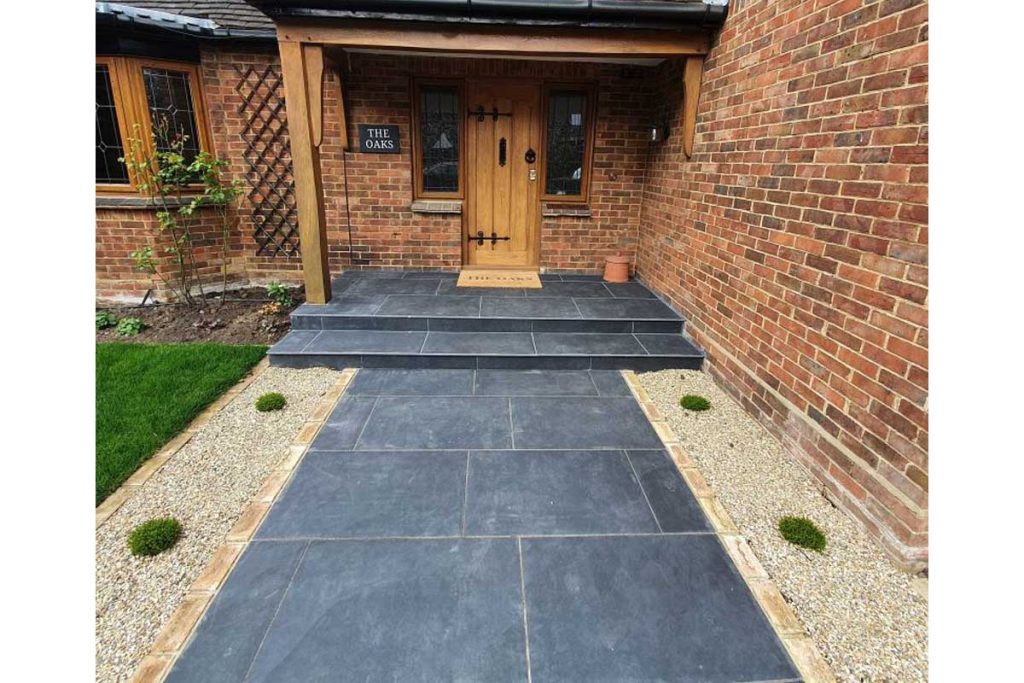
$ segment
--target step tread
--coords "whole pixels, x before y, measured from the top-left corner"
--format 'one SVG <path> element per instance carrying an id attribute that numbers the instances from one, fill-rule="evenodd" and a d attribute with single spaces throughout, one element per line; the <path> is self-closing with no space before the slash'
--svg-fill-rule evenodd
<path id="1" fill-rule="evenodd" d="M 384 355 L 419 356 L 580 357 L 704 357 L 704 352 L 680 334 L 497 332 L 445 332 L 354 330 L 293 330 L 269 350 L 270 355 Z"/>

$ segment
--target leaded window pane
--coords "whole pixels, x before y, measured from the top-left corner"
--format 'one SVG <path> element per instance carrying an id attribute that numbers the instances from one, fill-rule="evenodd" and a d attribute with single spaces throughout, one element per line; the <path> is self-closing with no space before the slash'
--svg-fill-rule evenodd
<path id="1" fill-rule="evenodd" d="M 552 92 L 549 98 L 547 141 L 546 195 L 578 196 L 582 194 L 582 185 L 586 135 L 586 97 L 584 93 L 562 92 Z"/>
<path id="2" fill-rule="evenodd" d="M 420 127 L 422 162 L 422 186 L 424 192 L 457 192 L 459 188 L 458 170 L 459 160 L 459 129 L 458 94 L 456 88 L 430 87 L 420 89 Z"/>
<path id="3" fill-rule="evenodd" d="M 169 151 L 176 138 L 180 136 L 184 138 L 182 152 L 187 162 L 191 162 L 199 152 L 199 139 L 188 73 L 154 68 L 143 68 L 143 75 L 147 102 L 157 148 L 160 151 Z"/>
<path id="4" fill-rule="evenodd" d="M 96 65 L 96 183 L 121 184 L 128 182 L 127 167 L 118 159 L 124 156 L 124 149 L 118 125 L 110 75 L 107 65 Z"/>

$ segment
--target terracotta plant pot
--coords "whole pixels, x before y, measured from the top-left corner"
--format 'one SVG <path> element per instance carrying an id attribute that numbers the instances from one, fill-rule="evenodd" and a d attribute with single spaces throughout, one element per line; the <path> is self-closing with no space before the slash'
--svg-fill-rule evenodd
<path id="1" fill-rule="evenodd" d="M 604 280 L 611 283 L 624 283 L 629 281 L 629 257 L 617 255 L 615 256 L 606 256 L 605 263 Z"/>

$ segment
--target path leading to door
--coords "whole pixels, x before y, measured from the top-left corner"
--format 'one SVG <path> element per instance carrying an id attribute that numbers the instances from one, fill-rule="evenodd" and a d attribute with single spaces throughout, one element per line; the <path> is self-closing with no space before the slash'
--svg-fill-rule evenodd
<path id="1" fill-rule="evenodd" d="M 619 373 L 482 370 L 377 370 L 360 370 L 226 582 L 169 676 L 169 681 L 650 681 L 798 681 L 798 674 Z"/>

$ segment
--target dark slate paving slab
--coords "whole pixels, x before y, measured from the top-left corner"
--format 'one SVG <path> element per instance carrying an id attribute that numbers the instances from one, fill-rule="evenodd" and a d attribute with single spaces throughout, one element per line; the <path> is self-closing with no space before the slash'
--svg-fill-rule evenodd
<path id="1" fill-rule="evenodd" d="M 668 454 L 663 450 L 630 450 L 628 455 L 662 531 L 667 532 L 697 532 L 712 531 L 705 515 Z"/>
<path id="2" fill-rule="evenodd" d="M 521 297 L 525 296 L 525 291 L 521 288 L 481 287 L 457 287 L 457 280 L 441 282 L 437 294 L 441 295 L 462 296 L 490 296 L 513 297 Z"/>
<path id="3" fill-rule="evenodd" d="M 520 355 L 533 355 L 535 350 L 531 333 L 518 332 L 430 332 L 421 352 L 431 354 Z"/>
<path id="4" fill-rule="evenodd" d="M 575 301 L 584 318 L 605 319 L 676 319 L 680 317 L 666 305 L 657 299 L 621 299 L 609 298 L 605 299 L 595 298 L 586 299 L 578 297 Z"/>
<path id="5" fill-rule="evenodd" d="M 362 450 L 391 449 L 504 449 L 512 447 L 508 399 L 495 397 L 428 398 L 424 397 L 380 398 L 356 446 Z"/>
<path id="6" fill-rule="evenodd" d="M 435 295 L 441 282 L 440 278 L 384 279 L 368 279 L 358 282 L 347 290 L 346 295 Z"/>
<path id="7" fill-rule="evenodd" d="M 428 278 L 430 279 L 451 280 L 453 281 L 458 279 L 458 274 L 444 271 L 404 271 L 404 279 Z"/>
<path id="8" fill-rule="evenodd" d="M 430 318 L 429 323 L 429 331 L 435 332 L 531 332 L 533 328 L 533 321 L 526 319 L 503 318 L 499 319 L 465 318 Z"/>
<path id="9" fill-rule="evenodd" d="M 514 539 L 467 539 L 454 541 L 312 542 L 253 666 L 250 680 L 280 683 L 335 680 L 362 681 L 525 681 L 527 677 L 518 555 Z"/>
<path id="10" fill-rule="evenodd" d="M 631 392 L 620 372 L 613 370 L 595 370 L 590 373 L 593 381 L 601 396 L 631 396 Z"/>
<path id="11" fill-rule="evenodd" d="M 346 394 L 340 400 L 310 446 L 311 450 L 348 450 L 353 448 L 374 405 L 376 399 L 372 397 L 359 396 Z"/>
<path id="12" fill-rule="evenodd" d="M 378 315 L 409 316 L 415 317 L 428 316 L 479 317 L 480 307 L 480 298 L 471 296 L 417 296 L 395 295 L 388 297 L 377 312 Z"/>
<path id="13" fill-rule="evenodd" d="M 599 394 L 587 371 L 495 370 L 481 370 L 477 372 L 475 393 L 479 395 L 508 396 L 595 396 Z"/>
<path id="14" fill-rule="evenodd" d="M 466 503 L 465 530 L 466 535 L 612 533 L 657 532 L 658 528 L 627 458 L 622 451 L 520 451 L 471 452 Z"/>
<path id="15" fill-rule="evenodd" d="M 374 537 L 389 536 L 456 536 L 460 533 L 464 495 L 466 453 L 456 451 L 434 452 L 361 452 L 311 452 L 306 455 L 295 474 L 257 533 L 258 538 Z"/>
<path id="16" fill-rule="evenodd" d="M 305 542 L 283 542 L 271 544 L 253 544 L 240 557 L 229 578 L 214 600 L 187 647 L 175 664 L 166 681 L 176 683 L 206 683 L 210 681 L 242 681 L 274 616 L 306 546 Z"/>
<path id="17" fill-rule="evenodd" d="M 605 286 L 612 296 L 619 298 L 656 298 L 654 294 L 645 286 L 636 282 L 628 282 L 619 284 L 605 283 Z"/>
<path id="18" fill-rule="evenodd" d="M 483 297 L 480 314 L 484 317 L 513 318 L 580 318 L 580 314 L 572 300 L 567 298 L 545 298 Z"/>
<path id="19" fill-rule="evenodd" d="M 545 357 L 533 356 L 478 356 L 477 361 L 477 368 L 483 369 L 518 370 L 522 371 L 533 370 L 565 371 L 570 370 L 589 370 L 592 360 L 588 357 L 554 356 Z"/>
<path id="20" fill-rule="evenodd" d="M 418 353 L 427 333 L 419 331 L 397 331 L 351 330 L 336 331 L 332 330 L 323 332 L 304 349 L 305 353 Z"/>
<path id="21" fill-rule="evenodd" d="M 700 351 L 690 341 L 678 334 L 639 334 L 635 336 L 651 355 L 699 355 Z"/>
<path id="22" fill-rule="evenodd" d="M 573 355 L 646 355 L 645 350 L 631 334 L 557 333 L 535 333 L 537 353 L 543 355 L 550 354 Z"/>
<path id="23" fill-rule="evenodd" d="M 309 330 L 293 330 L 289 332 L 270 349 L 269 354 L 286 353 L 295 353 L 299 352 L 316 337 L 319 331 Z"/>
<path id="24" fill-rule="evenodd" d="M 710 535 L 654 536 L 522 540 L 532 671 L 534 681 L 696 681 L 722 683 L 792 679 L 799 677 L 752 596 L 714 536 Z"/>
<path id="25" fill-rule="evenodd" d="M 601 282 L 572 281 L 556 282 L 544 283 L 541 289 L 531 289 L 525 290 L 527 297 L 611 297 L 610 293 Z"/>
<path id="26" fill-rule="evenodd" d="M 297 315 L 371 315 L 375 313 L 387 298 L 383 295 L 372 295 L 354 296 L 346 292 L 336 295 L 326 304 L 312 304 L 304 303 L 293 312 Z"/>
<path id="27" fill-rule="evenodd" d="M 633 398 L 600 397 L 579 397 L 568 401 L 562 398 L 528 397 L 511 399 L 515 448 L 539 449 L 648 449 L 660 447 L 660 439 Z"/>
<path id="28" fill-rule="evenodd" d="M 427 331 L 429 327 L 429 318 L 393 317 L 361 316 L 331 315 L 312 318 L 325 330 L 369 330 L 392 331 Z M 304 322 L 304 318 L 309 318 L 309 316 L 292 318 L 293 329 L 297 321 Z"/>
<path id="29" fill-rule="evenodd" d="M 348 388 L 347 393 L 354 395 L 399 395 L 403 396 L 436 395 L 471 395 L 473 391 L 473 370 L 448 369 L 407 370 L 403 369 L 364 369 L 359 372 Z"/>
<path id="30" fill-rule="evenodd" d="M 585 282 L 603 282 L 603 275 L 599 274 L 573 273 L 560 273 L 561 281 L 572 282 L 580 281 Z"/>

